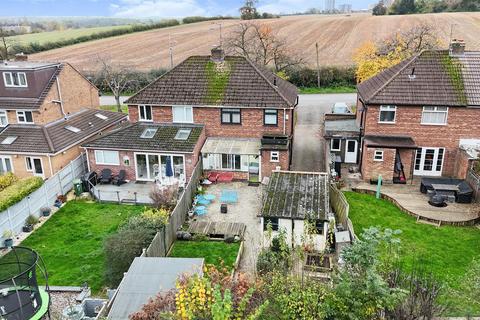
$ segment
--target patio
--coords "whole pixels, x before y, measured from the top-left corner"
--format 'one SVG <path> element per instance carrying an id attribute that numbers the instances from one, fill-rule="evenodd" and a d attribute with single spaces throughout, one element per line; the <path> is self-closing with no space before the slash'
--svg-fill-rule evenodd
<path id="1" fill-rule="evenodd" d="M 420 181 L 414 180 L 414 184 L 400 185 L 395 184 L 389 185 L 382 185 L 381 190 L 382 198 L 392 202 L 404 212 L 413 216 L 416 216 L 418 220 L 430 222 L 439 226 L 443 224 L 456 225 L 472 225 L 480 221 L 480 205 L 475 203 L 468 204 L 456 203 L 450 203 L 445 207 L 435 207 L 428 204 L 429 196 L 420 192 Z M 375 194 L 377 186 L 365 182 L 361 182 L 351 189 L 355 192 Z"/>
<path id="2" fill-rule="evenodd" d="M 234 182 L 230 183 L 218 183 L 205 186 L 206 194 L 214 195 L 215 197 L 211 204 L 207 205 L 205 214 L 194 218 L 195 221 L 204 222 L 215 222 L 242 223 L 246 225 L 244 236 L 245 241 L 242 259 L 240 265 L 240 271 L 252 274 L 255 272 L 256 257 L 262 245 L 262 239 L 260 229 L 260 218 L 256 216 L 261 209 L 261 190 L 262 186 L 257 187 L 249 186 L 247 182 Z M 223 190 L 229 190 L 236 191 L 238 196 L 238 202 L 227 205 L 227 213 L 223 214 L 220 210 L 221 204 L 220 198 Z"/>
<path id="3" fill-rule="evenodd" d="M 149 196 L 150 192 L 155 184 L 152 182 L 139 182 L 132 181 L 119 186 L 111 184 L 97 184 L 92 190 L 94 195 L 97 200 L 107 202 L 125 203 L 136 204 L 151 204 L 152 202 Z"/>

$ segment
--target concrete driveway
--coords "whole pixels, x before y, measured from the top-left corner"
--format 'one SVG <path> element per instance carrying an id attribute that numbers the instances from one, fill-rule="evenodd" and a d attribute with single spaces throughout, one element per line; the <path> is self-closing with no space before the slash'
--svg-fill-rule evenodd
<path id="1" fill-rule="evenodd" d="M 325 141 L 323 137 L 323 115 L 330 110 L 335 102 L 343 102 L 353 106 L 356 102 L 356 94 L 309 94 L 299 96 L 299 104 L 297 108 L 296 124 L 295 128 L 293 149 L 292 170 L 314 172 L 325 171 L 325 154 L 324 156 Z"/>

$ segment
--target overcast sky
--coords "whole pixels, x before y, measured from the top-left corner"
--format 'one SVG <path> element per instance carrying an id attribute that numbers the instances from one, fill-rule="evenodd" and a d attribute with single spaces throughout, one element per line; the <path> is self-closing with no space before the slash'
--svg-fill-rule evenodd
<path id="1" fill-rule="evenodd" d="M 105 16 L 134 18 L 157 17 L 181 17 L 199 15 L 207 16 L 220 15 L 238 15 L 238 8 L 243 4 L 243 0 L 1 0 L 0 16 Z M 258 7 L 261 12 L 282 13 L 291 13 L 304 11 L 313 7 L 324 8 L 324 0 L 315 1 L 301 0 L 259 0 Z M 376 0 L 336 0 L 337 4 L 351 3 L 354 9 L 368 8 L 368 6 Z"/>

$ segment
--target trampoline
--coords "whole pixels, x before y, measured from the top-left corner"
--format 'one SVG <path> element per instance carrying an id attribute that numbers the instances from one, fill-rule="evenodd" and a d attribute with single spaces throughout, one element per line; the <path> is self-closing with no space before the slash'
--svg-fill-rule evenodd
<path id="1" fill-rule="evenodd" d="M 44 315 L 48 313 L 50 301 L 48 291 L 48 276 L 43 261 L 35 251 L 29 248 L 23 247 L 12 247 L 7 254 L 0 258 L 0 319 L 13 320 L 24 320 L 28 319 L 33 320 L 41 319 Z M 39 287 L 37 281 L 37 268 L 42 272 L 46 282 L 45 288 Z"/>

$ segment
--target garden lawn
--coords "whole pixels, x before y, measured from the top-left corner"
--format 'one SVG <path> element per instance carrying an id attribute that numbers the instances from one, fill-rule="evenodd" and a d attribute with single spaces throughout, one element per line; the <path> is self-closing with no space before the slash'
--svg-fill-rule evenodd
<path id="1" fill-rule="evenodd" d="M 480 230 L 473 227 L 465 227 L 443 226 L 439 228 L 429 225 L 416 223 L 416 218 L 403 213 L 393 204 L 385 200 L 380 200 L 371 195 L 348 192 L 344 192 L 351 207 L 349 216 L 352 221 L 357 236 L 361 234 L 363 229 L 373 226 L 400 230 L 403 232 L 398 236 L 401 240 L 403 263 L 409 270 L 414 263 L 420 263 L 428 271 L 436 275 L 439 279 L 447 282 L 452 288 L 456 287 L 475 256 L 480 258 Z M 453 303 L 462 311 L 462 301 L 458 301 L 454 296 L 450 296 L 446 299 Z M 480 309 L 475 311 L 480 313 Z"/>
<path id="2" fill-rule="evenodd" d="M 221 241 L 176 241 L 171 250 L 169 256 L 172 257 L 195 258 L 205 258 L 205 263 L 214 265 L 217 267 L 222 267 L 222 260 L 223 262 L 223 266 L 230 270 L 232 269 L 236 260 L 240 245 L 240 243 L 228 243 Z"/>
<path id="3" fill-rule="evenodd" d="M 130 216 L 143 212 L 143 207 L 139 206 L 108 204 L 101 204 L 92 202 L 76 201 L 70 201 L 56 213 L 41 227 L 23 241 L 21 245 L 35 249 L 41 256 L 45 262 L 49 276 L 49 285 L 81 286 L 86 281 L 94 293 L 98 293 L 104 286 L 104 275 L 105 259 L 103 249 L 103 241 L 109 235 L 116 232 L 120 224 L 126 222 Z"/>

